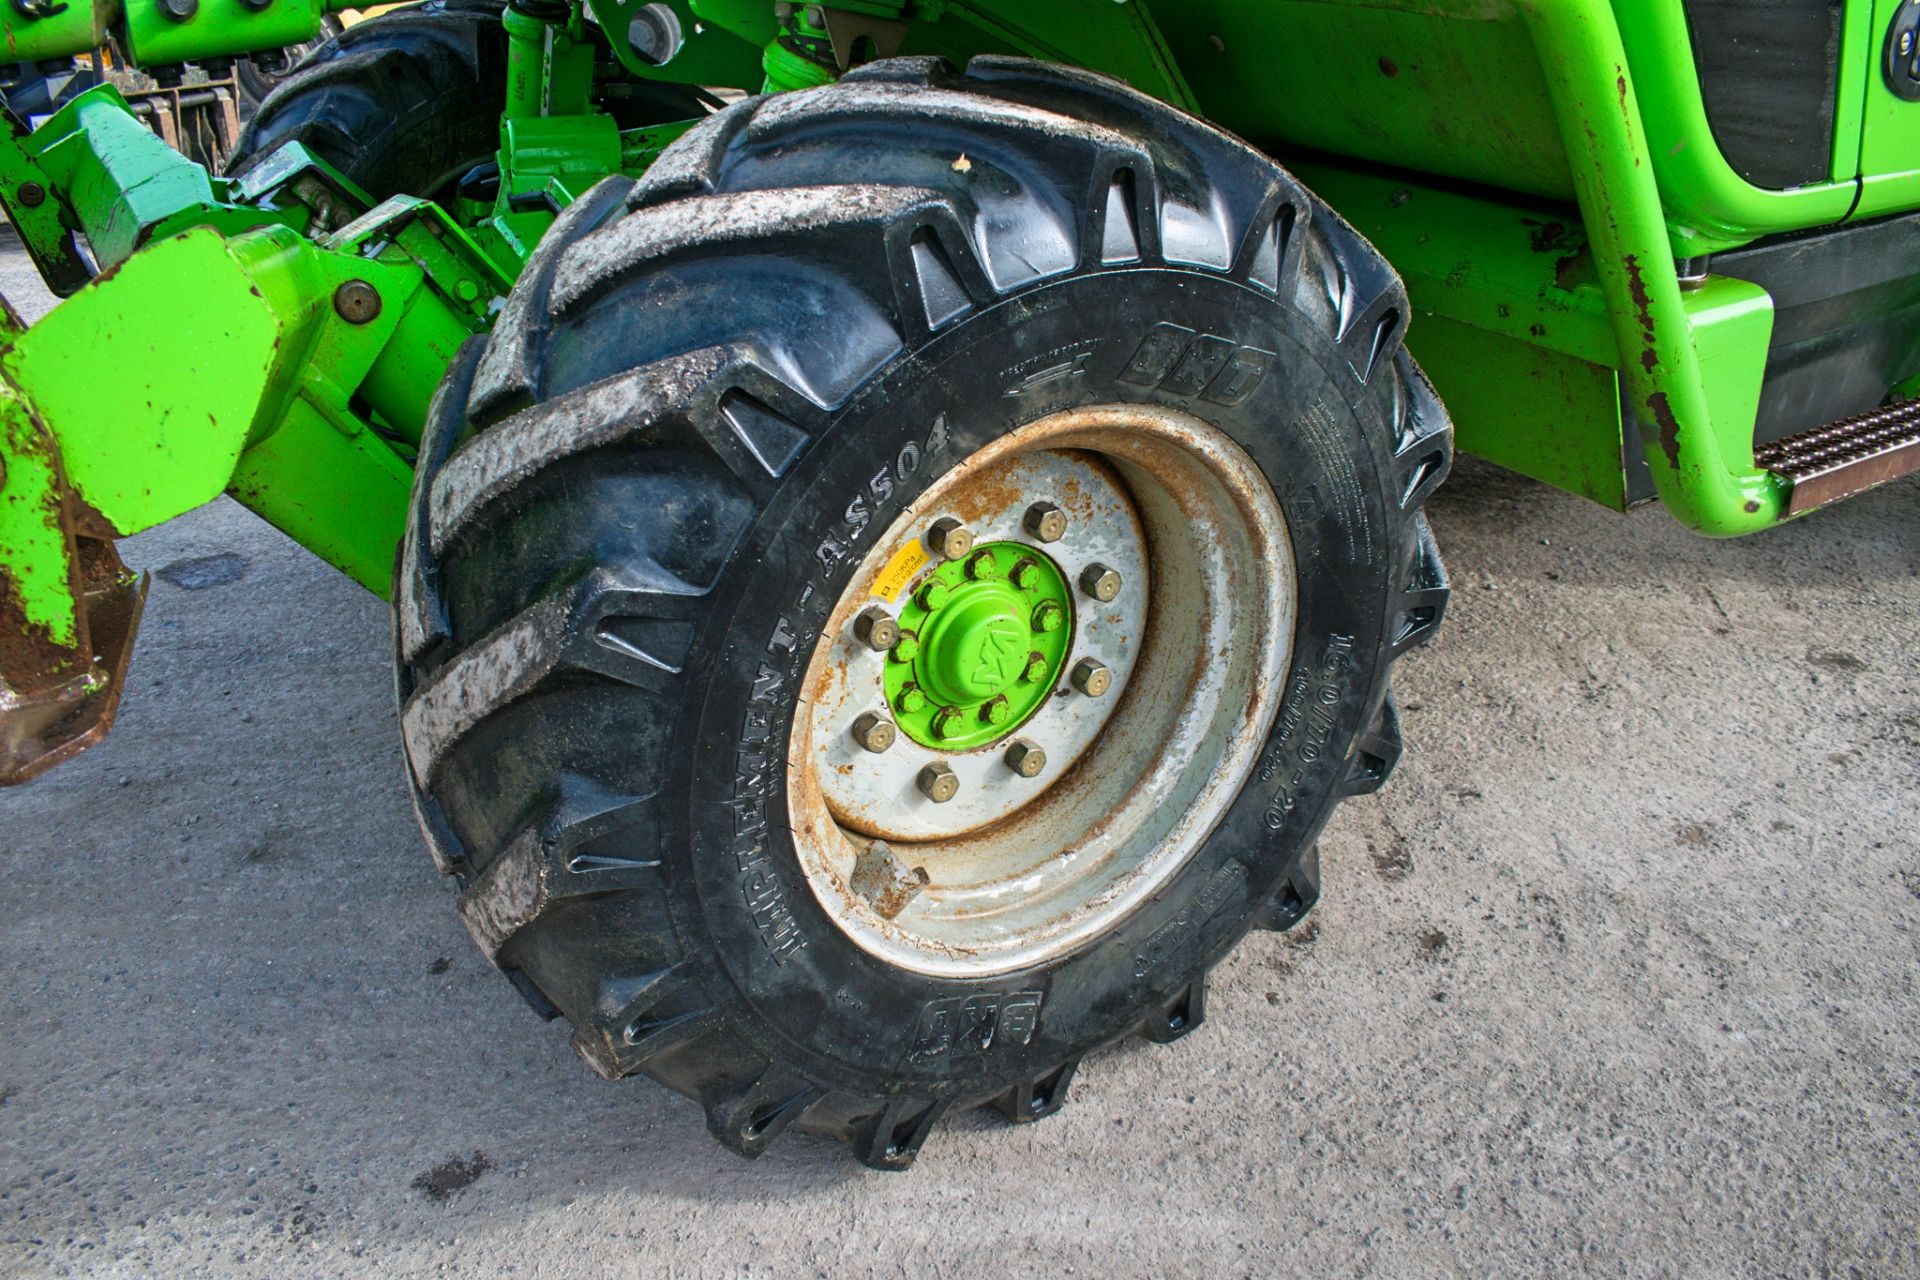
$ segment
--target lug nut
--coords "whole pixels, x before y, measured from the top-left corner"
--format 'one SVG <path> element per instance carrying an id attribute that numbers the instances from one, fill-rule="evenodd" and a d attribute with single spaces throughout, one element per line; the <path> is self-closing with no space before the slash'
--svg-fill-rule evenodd
<path id="1" fill-rule="evenodd" d="M 899 625 L 885 610 L 878 606 L 872 606 L 862 611 L 854 620 L 853 628 L 856 638 L 872 650 L 885 652 L 893 648 L 901 636 Z"/>
<path id="2" fill-rule="evenodd" d="M 939 609 L 946 603 L 950 595 L 950 588 L 943 582 L 935 580 L 927 582 L 919 591 L 919 601 L 922 607 L 930 611 Z"/>
<path id="3" fill-rule="evenodd" d="M 1032 630 L 1049 633 L 1057 631 L 1064 625 L 1064 612 L 1058 603 L 1051 601 L 1044 601 L 1034 609 L 1032 617 Z"/>
<path id="4" fill-rule="evenodd" d="M 1074 687 L 1087 696 L 1096 697 L 1104 695 L 1111 687 L 1111 673 L 1107 667 L 1093 658 L 1081 658 L 1072 669 L 1070 678 Z"/>
<path id="5" fill-rule="evenodd" d="M 1004 759 L 1009 768 L 1022 778 L 1035 778 L 1046 766 L 1046 755 L 1041 747 L 1027 739 L 1017 739 L 1006 748 Z"/>
<path id="6" fill-rule="evenodd" d="M 1029 507 L 1024 516 L 1023 523 L 1028 533 L 1039 542 L 1050 543 L 1059 540 L 1066 532 L 1067 522 L 1065 512 L 1052 502 L 1039 502 Z"/>
<path id="7" fill-rule="evenodd" d="M 1120 576 L 1116 571 L 1096 562 L 1088 565 L 1079 577 L 1079 585 L 1087 594 L 1104 603 L 1113 601 L 1119 593 L 1122 583 Z"/>
<path id="8" fill-rule="evenodd" d="M 953 799 L 959 788 L 958 779 L 949 766 L 942 761 L 923 766 L 917 777 L 917 786 L 926 797 L 936 803 L 944 803 Z"/>
<path id="9" fill-rule="evenodd" d="M 852 728 L 852 737 L 866 750 L 873 753 L 883 753 L 891 747 L 896 739 L 896 728 L 892 722 L 873 712 L 865 712 L 855 719 Z"/>
<path id="10" fill-rule="evenodd" d="M 916 633 L 909 631 L 901 631 L 892 648 L 891 655 L 895 660 L 902 662 L 910 662 L 916 657 L 919 650 L 919 643 Z"/>
<path id="11" fill-rule="evenodd" d="M 1010 579 L 1013 585 L 1021 589 L 1029 589 L 1039 585 L 1041 568 L 1037 562 L 1029 558 L 1023 558 L 1016 563 L 1010 575 Z"/>
<path id="12" fill-rule="evenodd" d="M 951 737 L 962 728 L 963 714 L 957 707 L 947 706 L 936 713 L 933 720 L 932 728 L 935 735 L 942 738 Z"/>
<path id="13" fill-rule="evenodd" d="M 937 555 L 950 560 L 964 558 L 973 548 L 973 534 L 963 526 L 959 520 L 951 517 L 943 517 L 932 524 L 926 539 L 928 548 Z"/>
<path id="14" fill-rule="evenodd" d="M 990 580 L 998 576 L 999 568 L 991 552 L 983 550 L 974 553 L 967 559 L 966 570 L 969 577 L 975 580 Z"/>
<path id="15" fill-rule="evenodd" d="M 1021 676 L 1022 681 L 1026 683 L 1036 683 L 1047 677 L 1048 663 L 1044 655 L 1038 652 L 1031 652 L 1027 660 Z"/>
<path id="16" fill-rule="evenodd" d="M 1011 715 L 1011 708 L 1007 698 L 1003 695 L 992 698 L 982 706 L 980 712 L 981 719 L 987 724 L 996 726 L 1005 723 Z"/>
<path id="17" fill-rule="evenodd" d="M 900 712 L 908 714 L 916 713 L 924 709 L 927 701 L 926 696 L 917 684 L 909 683 L 900 690 L 896 697 L 896 704 Z"/>

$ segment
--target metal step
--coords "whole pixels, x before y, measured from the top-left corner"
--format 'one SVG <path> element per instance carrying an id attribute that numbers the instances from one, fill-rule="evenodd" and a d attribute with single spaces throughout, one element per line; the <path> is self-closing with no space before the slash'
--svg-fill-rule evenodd
<path id="1" fill-rule="evenodd" d="M 1907 400 L 1755 447 L 1754 464 L 1792 481 L 1786 514 L 1795 515 L 1920 470 L 1920 399 Z"/>

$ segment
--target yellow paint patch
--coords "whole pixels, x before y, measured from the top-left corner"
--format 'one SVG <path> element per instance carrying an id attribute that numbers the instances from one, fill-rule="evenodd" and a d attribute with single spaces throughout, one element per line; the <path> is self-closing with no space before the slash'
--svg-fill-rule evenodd
<path id="1" fill-rule="evenodd" d="M 930 557 L 918 538 L 913 538 L 898 550 L 875 580 L 872 595 L 892 603 Z"/>

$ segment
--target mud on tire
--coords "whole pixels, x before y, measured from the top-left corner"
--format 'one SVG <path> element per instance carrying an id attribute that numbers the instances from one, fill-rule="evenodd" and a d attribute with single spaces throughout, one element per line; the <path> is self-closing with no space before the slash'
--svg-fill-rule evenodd
<path id="1" fill-rule="evenodd" d="M 988 1103 L 1020 1122 L 1053 1113 L 1083 1055 L 1128 1033 L 1173 1041 L 1202 1021 L 1207 972 L 1249 928 L 1297 924 L 1318 894 L 1313 843 L 1339 798 L 1379 786 L 1400 751 L 1387 667 L 1439 623 L 1447 585 L 1420 507 L 1448 469 L 1451 440 L 1442 408 L 1401 347 L 1406 301 L 1395 275 L 1360 237 L 1267 158 L 1106 78 L 1021 60 L 978 58 L 964 74 L 929 59 L 875 63 L 822 90 L 744 101 L 702 122 L 637 182 L 610 178 L 566 210 L 529 265 L 490 338 L 469 343 L 439 393 L 427 432 L 397 588 L 398 694 L 418 812 L 438 865 L 460 878 L 467 927 L 538 1010 L 570 1019 L 575 1049 L 603 1076 L 648 1075 L 700 1102 L 716 1139 L 752 1156 L 787 1129 L 836 1135 L 873 1167 L 905 1168 L 941 1114 Z M 1260 465 L 1282 508 L 1301 570 L 1291 673 L 1251 778 L 1206 840 L 1155 896 L 1072 953 L 985 978 L 940 977 L 883 964 L 840 932 L 795 864 L 782 760 L 807 659 L 853 568 L 892 519 L 960 458 L 1044 414 L 1114 402 L 1179 408 L 1223 430 Z"/>

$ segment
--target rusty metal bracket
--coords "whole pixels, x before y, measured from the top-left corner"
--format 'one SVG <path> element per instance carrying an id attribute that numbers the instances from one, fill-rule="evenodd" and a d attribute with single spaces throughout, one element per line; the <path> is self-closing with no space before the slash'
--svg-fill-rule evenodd
<path id="1" fill-rule="evenodd" d="M 822 9 L 821 15 L 837 70 L 843 74 L 851 68 L 857 55 L 867 53 L 862 62 L 892 57 L 898 52 L 908 32 L 909 24 L 903 19 L 890 19 L 828 7 Z M 863 49 L 862 41 L 871 41 L 871 50 Z"/>
<path id="2" fill-rule="evenodd" d="M 134 575 L 119 559 L 108 524 L 71 491 L 51 435 L 21 399 L 8 402 L 6 430 L 15 465 L 0 475 L 0 500 L 15 514 L 50 516 L 47 531 L 63 543 L 72 610 L 63 627 L 31 619 L 26 598 L 8 573 L 0 572 L 0 786 L 25 782 L 105 737 L 115 717 L 148 587 L 147 575 Z"/>

